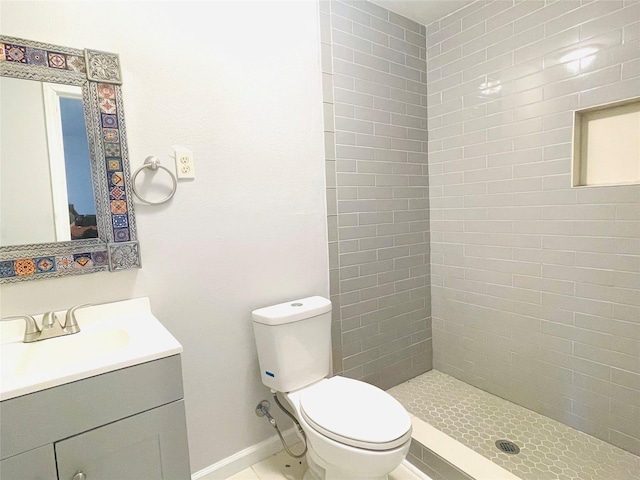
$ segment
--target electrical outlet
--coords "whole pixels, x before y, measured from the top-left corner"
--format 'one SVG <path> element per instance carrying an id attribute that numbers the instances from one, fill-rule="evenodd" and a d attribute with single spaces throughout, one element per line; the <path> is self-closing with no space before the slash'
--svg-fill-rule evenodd
<path id="1" fill-rule="evenodd" d="M 189 149 L 181 147 L 174 147 L 177 177 L 180 179 L 195 179 L 195 174 L 193 156 L 193 152 Z"/>

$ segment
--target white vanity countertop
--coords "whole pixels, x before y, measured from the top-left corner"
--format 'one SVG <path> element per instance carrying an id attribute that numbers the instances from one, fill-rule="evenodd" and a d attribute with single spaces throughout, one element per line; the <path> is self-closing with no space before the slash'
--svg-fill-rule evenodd
<path id="1" fill-rule="evenodd" d="M 23 343 L 25 323 L 23 319 L 0 322 L 0 349 L 1 357 L 0 400 L 5 400 L 123 368 L 181 353 L 183 348 L 151 312 L 148 297 L 87 307 L 76 310 L 76 318 L 81 330 L 79 333 L 30 343 Z M 65 311 L 56 312 L 60 322 L 64 325 Z M 42 315 L 37 315 L 36 320 L 40 326 Z"/>

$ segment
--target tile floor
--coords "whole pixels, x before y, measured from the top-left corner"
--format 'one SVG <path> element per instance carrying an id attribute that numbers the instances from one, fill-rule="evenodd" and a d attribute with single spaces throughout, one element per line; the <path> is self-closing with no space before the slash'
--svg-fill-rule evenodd
<path id="1" fill-rule="evenodd" d="M 640 457 L 634 455 L 593 437 L 474 387 L 436 370 L 432 370 L 387 391 L 401 402 L 409 412 L 419 418 L 524 480 L 565 480 L 569 479 L 592 480 L 640 480 Z M 516 443 L 521 449 L 519 454 L 509 455 L 498 450 L 495 446 L 495 440 L 508 439 Z"/>
<path id="2" fill-rule="evenodd" d="M 389 393 L 399 400 L 409 412 L 424 421 L 524 480 L 640 480 L 640 457 L 634 455 L 565 425 L 476 388 L 436 370 L 432 370 L 391 389 Z M 225 480 L 301 480 L 305 468 L 304 461 L 294 459 L 282 451 Z M 521 449 L 518 455 L 508 455 L 496 449 L 495 441 L 499 439 L 508 439 L 516 443 Z M 389 475 L 389 480 L 425 480 L 402 465 Z"/>
<path id="3" fill-rule="evenodd" d="M 294 459 L 282 451 L 226 479 L 227 480 L 301 480 L 306 467 L 303 460 Z M 419 477 L 403 465 L 401 465 L 389 475 L 389 480 L 429 480 L 427 476 Z"/>

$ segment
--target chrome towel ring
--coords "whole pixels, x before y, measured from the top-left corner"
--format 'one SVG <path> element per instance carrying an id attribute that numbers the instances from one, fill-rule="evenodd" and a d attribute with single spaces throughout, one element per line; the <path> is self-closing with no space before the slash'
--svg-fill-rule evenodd
<path id="1" fill-rule="evenodd" d="M 156 205 L 164 203 L 171 199 L 174 195 L 177 189 L 177 180 L 174 174 L 167 168 L 161 165 L 160 164 L 160 160 L 155 156 L 149 156 L 145 159 L 144 164 L 135 171 L 132 176 L 132 189 L 134 194 L 138 199 L 147 204 Z M 148 168 L 154 171 L 160 169 L 165 170 L 169 175 L 172 181 L 172 190 L 165 198 L 157 201 L 151 201 L 142 197 L 138 191 L 136 185 L 136 180 L 139 173 L 143 170 Z"/>

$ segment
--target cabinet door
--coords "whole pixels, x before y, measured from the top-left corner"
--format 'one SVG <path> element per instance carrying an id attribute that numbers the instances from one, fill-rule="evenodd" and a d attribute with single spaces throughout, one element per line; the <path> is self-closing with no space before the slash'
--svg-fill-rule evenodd
<path id="1" fill-rule="evenodd" d="M 88 480 L 190 480 L 190 473 L 184 407 L 183 401 L 177 401 L 87 432 L 57 443 L 55 447 L 59 480 L 72 480 L 77 473 L 83 472 Z"/>
<path id="2" fill-rule="evenodd" d="M 0 478 L 3 480 L 53 480 L 57 479 L 56 465 L 55 461 L 53 445 L 49 444 L 18 455 L 13 456 L 0 461 Z"/>

